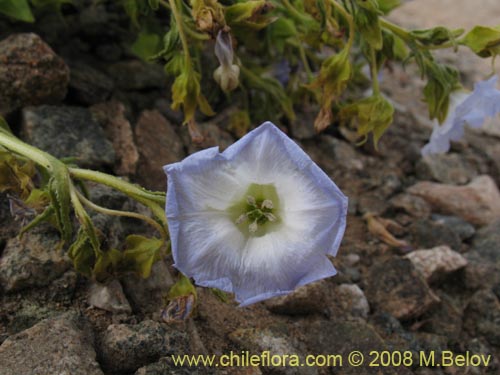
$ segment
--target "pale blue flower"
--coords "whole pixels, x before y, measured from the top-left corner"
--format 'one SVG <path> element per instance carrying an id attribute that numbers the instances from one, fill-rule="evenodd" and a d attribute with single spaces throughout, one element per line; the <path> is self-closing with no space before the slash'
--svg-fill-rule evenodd
<path id="1" fill-rule="evenodd" d="M 450 105 L 448 115 L 441 126 L 435 121 L 433 130 L 429 143 L 424 146 L 422 150 L 422 155 L 445 153 L 450 149 L 450 141 L 458 141 L 463 137 L 465 124 L 475 129 L 481 127 L 487 118 L 496 116 L 500 111 L 500 90 L 495 88 L 498 77 L 494 76 L 488 80 L 476 83 L 472 92 L 460 91 L 455 92 L 450 95 Z"/>
<path id="2" fill-rule="evenodd" d="M 334 275 L 336 271 L 326 255 L 336 256 L 346 226 L 347 198 L 323 171 L 289 138 L 270 122 L 266 122 L 220 153 L 217 146 L 196 153 L 179 162 L 164 167 L 168 180 L 166 213 L 169 225 L 175 267 L 186 275 L 195 279 L 196 284 L 235 293 L 237 302 L 246 305 L 290 292 L 299 286 Z"/>

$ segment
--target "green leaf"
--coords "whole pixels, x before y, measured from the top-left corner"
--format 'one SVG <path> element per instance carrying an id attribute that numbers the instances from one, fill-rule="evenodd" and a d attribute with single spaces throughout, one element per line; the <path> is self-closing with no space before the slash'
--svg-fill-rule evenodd
<path id="1" fill-rule="evenodd" d="M 267 30 L 267 34 L 269 45 L 277 51 L 283 54 L 285 44 L 287 39 L 297 36 L 297 30 L 295 24 L 291 20 L 284 18 L 279 18 L 278 20 L 269 26 Z"/>
<path id="2" fill-rule="evenodd" d="M 383 39 L 383 43 L 382 54 L 389 59 L 393 60 L 402 61 L 408 58 L 409 53 L 405 43 L 401 38 L 395 35 L 391 32 L 384 30 L 382 30 Z"/>
<path id="3" fill-rule="evenodd" d="M 48 184 L 48 190 L 52 206 L 54 207 L 57 224 L 62 238 L 64 242 L 69 243 L 71 240 L 73 230 L 70 215 L 71 208 L 70 191 L 70 185 L 71 183 L 68 171 L 65 165 L 59 162 L 53 164 L 53 173 Z"/>
<path id="4" fill-rule="evenodd" d="M 55 211 L 52 205 L 50 205 L 40 214 L 38 215 L 29 223 L 20 230 L 19 234 L 22 238 L 23 234 L 39 225 L 45 222 L 50 222 L 51 220 L 54 216 Z"/>
<path id="5" fill-rule="evenodd" d="M 383 14 L 385 14 L 385 15 L 389 13 L 394 9 L 401 5 L 401 1 L 399 0 L 377 0 L 378 4 L 378 7 Z"/>
<path id="6" fill-rule="evenodd" d="M 227 23 L 231 28 L 245 27 L 254 30 L 259 30 L 264 28 L 279 18 L 275 17 L 271 17 L 266 11 L 269 3 L 265 0 L 252 0 L 238 3 L 226 7 L 224 16 Z"/>
<path id="7" fill-rule="evenodd" d="M 469 32 L 465 36 L 460 42 L 470 48 L 476 54 L 481 57 L 487 57 L 494 56 L 500 54 L 500 25 L 495 27 L 476 26 Z"/>
<path id="8" fill-rule="evenodd" d="M 27 0 L 0 0 L 0 13 L 4 14 L 14 19 L 30 23 L 34 22 L 34 18 Z"/>
<path id="9" fill-rule="evenodd" d="M 449 94 L 460 87 L 458 71 L 454 68 L 449 66 L 427 61 L 425 72 L 426 73 L 428 81 L 423 91 L 425 100 L 429 109 L 429 115 L 431 119 L 437 118 L 440 123 L 444 121 L 448 113 L 449 99 Z"/>
<path id="10" fill-rule="evenodd" d="M 434 28 L 421 30 L 414 30 L 410 32 L 410 35 L 424 45 L 429 46 L 438 46 L 445 43 L 449 41 L 453 41 L 461 35 L 463 34 L 464 30 L 462 29 L 450 30 L 444 27 L 439 26 Z"/>
<path id="11" fill-rule="evenodd" d="M 88 277 L 91 277 L 93 270 L 96 258 L 94 250 L 90 242 L 87 234 L 83 228 L 80 228 L 78 232 L 76 240 L 73 243 L 68 250 L 68 256 L 72 259 L 75 270 L 79 272 Z"/>
<path id="12" fill-rule="evenodd" d="M 161 44 L 161 39 L 159 35 L 155 33 L 150 33 L 146 31 L 141 31 L 134 42 L 131 47 L 131 51 L 137 56 L 142 59 L 146 61 L 155 56 L 160 52 Z"/>
<path id="13" fill-rule="evenodd" d="M 181 273 L 179 278 L 177 282 L 171 287 L 168 293 L 168 299 L 172 299 L 183 296 L 192 295 L 196 296 L 196 290 L 194 286 L 191 282 L 190 279 Z"/>
<path id="14" fill-rule="evenodd" d="M 101 251 L 97 256 L 93 270 L 93 274 L 98 278 L 111 273 L 119 268 L 119 265 L 123 258 L 123 253 L 116 249 L 111 249 L 107 251 Z"/>
<path id="15" fill-rule="evenodd" d="M 123 253 L 123 259 L 122 263 L 125 268 L 136 272 L 146 279 L 150 274 L 152 266 L 156 260 L 160 259 L 160 252 L 164 244 L 163 240 L 156 238 L 149 238 L 138 235 L 129 235 L 126 240 L 126 249 Z"/>
<path id="16" fill-rule="evenodd" d="M 367 141 L 369 133 L 373 135 L 373 140 L 376 148 L 379 140 L 382 135 L 392 123 L 394 111 L 393 107 L 385 98 L 380 95 L 375 95 L 356 102 L 352 104 L 348 105 L 341 109 L 340 115 L 343 120 L 351 120 L 355 119 L 357 122 L 357 134 L 361 137 L 363 137 L 363 142 Z"/>
<path id="17" fill-rule="evenodd" d="M 356 15 L 355 20 L 356 25 L 363 38 L 363 40 L 376 50 L 380 50 L 383 45 L 382 33 L 380 25 L 378 18 L 378 13 L 374 11 L 370 11 L 365 9 L 360 9 Z"/>
<path id="18" fill-rule="evenodd" d="M 35 173 L 35 166 L 33 162 L 25 159 L 17 158 L 9 152 L 0 149 L 0 192 L 11 191 L 21 197 L 21 199 L 26 199 L 29 195 L 33 187 L 32 178 Z"/>
<path id="19" fill-rule="evenodd" d="M 158 0 L 148 0 L 148 3 L 150 7 L 153 11 L 157 11 L 159 9 L 160 1 Z"/>

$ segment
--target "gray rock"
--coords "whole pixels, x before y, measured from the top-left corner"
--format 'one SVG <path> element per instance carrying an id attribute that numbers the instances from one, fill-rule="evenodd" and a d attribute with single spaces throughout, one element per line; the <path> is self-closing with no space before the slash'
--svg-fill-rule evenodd
<path id="1" fill-rule="evenodd" d="M 126 372 L 133 372 L 141 367 L 156 361 L 161 357 L 173 354 L 183 353 L 187 353 L 187 342 L 186 335 L 172 326 L 168 326 L 151 320 L 146 320 L 136 325 L 120 324 L 113 324 L 107 327 L 106 331 L 102 335 L 99 345 L 99 352 L 100 362 L 107 371 Z"/>
<path id="2" fill-rule="evenodd" d="M 474 227 L 470 224 L 464 220 L 458 217 L 454 216 L 432 215 L 432 218 L 436 223 L 444 225 L 451 229 L 462 241 L 470 238 L 474 235 L 476 231 Z"/>
<path id="3" fill-rule="evenodd" d="M 329 303 L 329 307 L 332 308 L 332 312 L 335 312 L 336 307 L 340 307 L 344 314 L 348 314 L 349 316 L 367 319 L 370 309 L 369 304 L 363 291 L 355 284 L 341 284 L 336 287 L 330 297 Z"/>
<path id="4" fill-rule="evenodd" d="M 106 138 L 102 129 L 93 118 L 89 110 L 78 107 L 39 106 L 23 109 L 22 135 L 24 140 L 59 158 L 66 157 L 75 157 L 80 166 L 92 168 L 113 165 L 115 157 L 115 153 L 111 144 Z"/>
<path id="5" fill-rule="evenodd" d="M 25 300 L 21 304 L 16 311 L 12 318 L 9 322 L 9 332 L 13 333 L 17 333 L 30 328 L 41 321 L 47 318 L 55 316 L 61 314 L 50 307 L 33 301 Z"/>
<path id="6" fill-rule="evenodd" d="M 45 320 L 28 329 L 10 337 L 0 346 L 0 360 L 3 375 L 40 374 L 85 375 L 103 375 L 96 360 L 96 354 L 92 345 L 93 337 L 90 329 L 82 318 L 73 313 L 67 313 L 54 318 Z"/>
<path id="7" fill-rule="evenodd" d="M 473 239 L 472 248 L 478 252 L 482 257 L 489 261 L 494 262 L 500 262 L 500 219 L 493 222 L 487 226 L 478 231 Z"/>
<path id="8" fill-rule="evenodd" d="M 412 222 L 410 227 L 410 231 L 412 239 L 411 244 L 420 248 L 430 248 L 442 245 L 448 246 L 455 250 L 460 250 L 461 246 L 461 241 L 458 235 L 451 229 L 447 226 L 431 220 L 423 219 Z"/>
<path id="9" fill-rule="evenodd" d="M 464 284 L 467 289 L 472 290 L 476 290 L 482 288 L 491 287 L 500 281 L 500 266 L 498 263 L 490 261 L 475 250 L 470 250 L 463 255 L 467 260 L 469 264 L 465 267 L 464 278 Z M 486 278 L 485 275 L 489 275 Z"/>
<path id="10" fill-rule="evenodd" d="M 131 313 L 132 311 L 131 307 L 125 296 L 121 285 L 119 281 L 115 279 L 104 283 L 93 282 L 89 290 L 88 302 L 91 306 L 111 312 L 116 313 Z"/>
<path id="11" fill-rule="evenodd" d="M 429 182 L 421 182 L 414 185 L 407 190 L 407 192 L 421 197 L 427 201 L 437 211 L 445 214 L 449 214 L 460 217 L 474 225 L 480 226 L 489 224 L 492 221 L 500 217 L 500 192 L 493 179 L 487 175 L 483 175 L 475 178 L 467 185 L 463 186 L 458 186 Z"/>
<path id="12" fill-rule="evenodd" d="M 423 314 L 440 300 L 431 290 L 423 279 L 421 275 L 415 268 L 410 260 L 402 258 L 392 258 L 372 266 L 367 277 L 365 291 L 367 297 L 370 304 L 375 311 L 386 311 L 401 320 L 405 320 L 415 318 Z"/>
<path id="13" fill-rule="evenodd" d="M 288 335 L 268 329 L 257 329 L 253 328 L 245 329 L 241 328 L 229 334 L 229 339 L 239 347 L 252 353 L 261 353 L 268 350 L 273 355 L 280 355 L 280 356 L 293 354 L 298 357 L 295 358 L 299 363 L 304 362 L 305 358 L 299 347 L 292 342 Z M 318 374 L 317 369 L 313 367 L 283 366 L 273 366 L 268 368 L 274 373 L 290 375 L 295 374 Z M 265 364 L 261 364 L 261 367 L 266 368 Z"/>
<path id="14" fill-rule="evenodd" d="M 422 180 L 432 180 L 448 184 L 462 185 L 467 183 L 478 174 L 477 173 L 470 164 L 465 162 L 459 154 L 452 153 L 422 157 L 419 161 L 416 166 L 417 177 Z"/>
<path id="15" fill-rule="evenodd" d="M 314 122 L 316 117 L 319 112 L 319 109 L 317 105 L 310 106 L 305 103 L 303 107 L 300 111 L 296 112 L 296 118 L 290 122 L 290 130 L 291 134 L 294 138 L 299 140 L 306 139 L 314 138 L 317 134 L 314 128 Z"/>
<path id="16" fill-rule="evenodd" d="M 393 210 L 397 212 L 401 211 L 413 217 L 420 218 L 428 218 L 431 213 L 431 208 L 429 204 L 423 199 L 417 196 L 405 193 L 401 193 L 391 198 L 389 202 Z"/>
<path id="17" fill-rule="evenodd" d="M 131 125 L 125 116 L 125 106 L 118 101 L 112 100 L 112 101 L 95 105 L 90 109 L 95 118 L 97 119 L 103 128 L 107 138 L 112 142 L 116 157 L 116 161 L 115 170 L 118 175 L 126 175 L 135 174 L 139 157 L 139 153 L 135 144 Z"/>
<path id="18" fill-rule="evenodd" d="M 110 77 L 112 77 L 117 87 L 124 90 L 141 90 L 155 88 L 166 88 L 166 76 L 163 68 L 161 65 L 150 63 L 146 63 L 139 60 L 130 60 L 128 61 L 120 61 L 109 66 L 107 70 Z"/>
<path id="19" fill-rule="evenodd" d="M 121 280 L 125 293 L 135 310 L 144 313 L 159 313 L 165 306 L 165 299 L 168 293 L 169 289 L 173 286 L 174 282 L 166 264 L 164 260 L 158 260 L 152 267 L 151 273 L 149 277 L 145 279 L 136 275 L 129 275 Z"/>
<path id="20" fill-rule="evenodd" d="M 439 246 L 434 248 L 418 250 L 412 252 L 405 256 L 407 258 L 411 261 L 417 270 L 421 272 L 427 282 L 431 282 L 441 280 L 449 274 L 463 268 L 467 265 L 467 260 L 459 253 L 450 249 L 448 246 Z"/>
<path id="21" fill-rule="evenodd" d="M 447 337 L 452 342 L 460 339 L 462 334 L 463 318 L 463 308 L 460 303 L 454 300 L 449 296 L 443 292 L 438 291 L 438 295 L 442 302 L 439 304 L 426 315 L 426 322 L 423 327 L 423 330 Z"/>
<path id="22" fill-rule="evenodd" d="M 327 298 L 327 288 L 328 286 L 325 280 L 320 281 L 308 284 L 297 289 L 290 294 L 273 298 L 266 301 L 264 303 L 271 312 L 288 315 L 299 315 L 317 313 L 322 313 L 326 310 Z"/>
<path id="23" fill-rule="evenodd" d="M 78 103 L 85 105 L 90 105 L 103 102 L 109 98 L 114 88 L 114 82 L 105 74 L 82 62 L 70 62 L 70 83 L 69 81 L 70 96 L 78 101 Z"/>
<path id="24" fill-rule="evenodd" d="M 185 155 L 182 142 L 180 138 L 176 133 L 172 124 L 167 120 L 157 111 L 143 111 L 135 127 L 136 142 L 140 156 L 137 171 L 139 181 L 147 188 L 162 191 L 166 189 L 165 175 L 163 171 L 163 166 L 167 164 L 177 162 L 184 158 Z"/>
<path id="25" fill-rule="evenodd" d="M 204 122 L 196 125 L 203 139 L 200 143 L 194 143 L 191 138 L 187 126 L 183 126 L 181 129 L 181 136 L 185 145 L 187 146 L 188 153 L 191 154 L 204 149 L 215 146 L 219 147 L 220 151 L 224 150 L 236 141 L 230 133 L 222 129 L 214 122 Z"/>
<path id="26" fill-rule="evenodd" d="M 140 368 L 135 372 L 135 375 L 197 375 L 201 375 L 216 374 L 215 369 L 210 369 L 206 367 L 186 366 L 176 366 L 173 362 L 171 358 L 165 357 L 154 363 Z"/>
<path id="27" fill-rule="evenodd" d="M 66 95 L 69 78 L 69 69 L 61 58 L 57 56 L 49 46 L 36 34 L 30 33 L 26 34 L 13 34 L 0 42 L 0 114 L 6 114 L 22 107 L 29 105 L 52 104 L 60 102 Z"/>
<path id="28" fill-rule="evenodd" d="M 63 253 L 58 235 L 44 226 L 26 233 L 21 240 L 17 237 L 8 240 L 5 248 L 0 259 L 0 283 L 5 291 L 11 292 L 30 287 L 42 287 L 49 284 L 65 272 L 71 265 L 69 258 Z"/>
<path id="29" fill-rule="evenodd" d="M 490 289 L 484 289 L 478 291 L 473 295 L 466 308 L 464 314 L 464 328 L 469 331 L 472 336 L 482 335 L 491 344 L 498 347 L 500 346 L 500 303 L 496 295 Z"/>

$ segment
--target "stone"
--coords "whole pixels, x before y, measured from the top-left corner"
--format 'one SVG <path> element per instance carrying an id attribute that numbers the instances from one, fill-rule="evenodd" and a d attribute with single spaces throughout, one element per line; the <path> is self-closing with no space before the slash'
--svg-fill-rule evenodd
<path id="1" fill-rule="evenodd" d="M 433 208 L 445 214 L 451 214 L 462 218 L 472 224 L 478 226 L 486 225 L 497 218 L 500 218 L 500 193 L 493 179 L 487 175 L 482 175 L 473 179 L 468 185 L 462 186 L 454 186 L 445 184 L 429 182 L 420 182 L 410 187 L 407 192 L 421 197 L 433 206 Z"/>
<path id="2" fill-rule="evenodd" d="M 6 292 L 12 292 L 31 287 L 42 287 L 49 284 L 64 273 L 71 265 L 71 260 L 62 252 L 59 235 L 44 226 L 26 232 L 22 238 L 16 237 L 8 240 L 0 258 L 0 284 Z"/>
<path id="3" fill-rule="evenodd" d="M 404 257 L 411 261 L 417 270 L 421 272 L 427 282 L 434 282 L 438 280 L 442 280 L 447 275 L 465 267 L 467 264 L 467 260 L 459 253 L 446 246 L 440 246 L 430 249 L 422 249 L 413 251 Z"/>
<path id="4" fill-rule="evenodd" d="M 166 76 L 163 67 L 160 65 L 151 63 L 147 63 L 139 60 L 129 60 L 127 61 L 120 61 L 110 65 L 107 70 L 108 74 L 114 81 L 117 87 L 124 90 L 142 90 L 156 88 L 166 88 Z"/>
<path id="5" fill-rule="evenodd" d="M 148 110 L 141 113 L 135 128 L 136 143 L 140 156 L 137 172 L 137 176 L 140 182 L 147 188 L 161 191 L 165 191 L 166 187 L 165 176 L 163 169 L 164 165 L 180 161 L 185 155 L 182 142 L 171 123 L 156 110 L 150 111 Z"/>
<path id="6" fill-rule="evenodd" d="M 18 333 L 22 331 L 30 328 L 41 321 L 48 318 L 53 317 L 61 314 L 52 308 L 36 302 L 27 300 L 24 300 L 16 310 L 16 311 L 12 318 L 9 322 L 9 332 L 14 333 Z"/>
<path id="7" fill-rule="evenodd" d="M 454 300 L 444 292 L 437 291 L 438 295 L 441 300 L 441 302 L 426 315 L 426 321 L 423 327 L 423 330 L 447 337 L 450 341 L 459 340 L 462 334 L 463 318 L 463 308 L 460 303 Z"/>
<path id="8" fill-rule="evenodd" d="M 139 153 L 135 144 L 132 128 L 130 123 L 125 116 L 125 106 L 117 101 L 113 100 L 109 102 L 97 104 L 90 108 L 93 115 L 103 127 L 107 139 L 112 142 L 114 151 L 116 156 L 115 172 L 119 175 L 132 175 L 136 172 L 137 164 L 139 160 Z"/>
<path id="9" fill-rule="evenodd" d="M 401 320 L 406 320 L 418 317 L 430 309 L 434 305 L 439 302 L 439 298 L 434 294 L 410 260 L 403 258 L 395 257 L 373 265 L 370 270 L 367 277 L 365 291 L 366 295 L 371 307 L 376 311 L 381 310 L 389 313 Z"/>
<path id="10" fill-rule="evenodd" d="M 403 212 L 413 217 L 418 218 L 428 218 L 431 213 L 431 208 L 429 204 L 423 199 L 417 196 L 405 193 L 401 193 L 391 198 L 389 202 L 392 210 L 396 212 Z"/>
<path id="11" fill-rule="evenodd" d="M 3 375 L 38 374 L 84 375 L 104 375 L 96 361 L 96 354 L 92 344 L 94 340 L 89 326 L 83 318 L 74 313 L 67 313 L 56 317 L 44 320 L 30 328 L 6 339 L 0 347 L 0 361 Z"/>
<path id="12" fill-rule="evenodd" d="M 185 333 L 176 329 L 172 326 L 168 326 L 151 320 L 146 320 L 134 325 L 126 324 L 113 324 L 109 325 L 99 341 L 99 349 L 98 354 L 100 358 L 100 362 L 106 371 L 115 372 L 135 372 L 138 368 L 157 361 L 161 357 L 173 354 L 187 353 L 187 341 Z"/>
<path id="13" fill-rule="evenodd" d="M 273 298 L 266 301 L 264 303 L 268 310 L 275 313 L 290 315 L 303 315 L 315 313 L 321 313 L 325 312 L 327 299 L 326 295 L 327 285 L 325 280 L 314 282 L 298 288 L 290 294 Z"/>
<path id="14" fill-rule="evenodd" d="M 419 160 L 416 166 L 416 171 L 417 177 L 421 180 L 431 180 L 454 185 L 462 185 L 467 183 L 478 174 L 471 165 L 465 162 L 459 154 L 453 153 L 448 153 L 446 154 L 442 154 L 426 156 Z"/>
<path id="15" fill-rule="evenodd" d="M 121 281 L 126 295 L 131 304 L 134 309 L 143 313 L 159 313 L 165 306 L 165 299 L 170 289 L 174 284 L 174 282 L 166 263 L 163 259 L 153 263 L 150 276 L 145 279 L 134 274 L 123 277 Z"/>
<path id="16" fill-rule="evenodd" d="M 455 250 L 460 250 L 461 246 L 461 241 L 459 236 L 451 229 L 447 226 L 431 220 L 422 219 L 414 221 L 410 226 L 409 229 L 411 236 L 411 244 L 418 248 L 430 248 L 442 245 L 448 246 Z"/>
<path id="17" fill-rule="evenodd" d="M 88 304 L 94 307 L 114 313 L 123 313 L 130 314 L 132 310 L 130 305 L 124 294 L 123 289 L 119 281 L 114 279 L 105 283 L 93 282 L 89 289 Z"/>
<path id="18" fill-rule="evenodd" d="M 468 260 L 468 264 L 465 268 L 464 277 L 464 285 L 466 289 L 475 291 L 482 288 L 491 287 L 500 281 L 500 265 L 496 262 L 489 260 L 475 250 L 470 250 L 463 255 Z M 485 275 L 489 275 L 486 278 Z"/>
<path id="19" fill-rule="evenodd" d="M 176 366 L 173 362 L 171 358 L 165 357 L 159 360 L 159 361 L 140 368 L 136 371 L 134 375 L 167 375 L 201 375 L 216 374 L 215 369 L 211 369 L 207 367 L 187 366 Z M 176 354 L 182 355 L 180 352 Z"/>
<path id="20" fill-rule="evenodd" d="M 196 143 L 191 140 L 187 126 L 183 126 L 181 130 L 181 136 L 187 148 L 189 154 L 211 147 L 218 146 L 221 152 L 234 143 L 235 140 L 230 133 L 222 129 L 214 122 L 204 122 L 196 125 L 203 139 L 200 143 Z"/>
<path id="21" fill-rule="evenodd" d="M 473 240 L 472 244 L 472 248 L 478 252 L 478 254 L 486 260 L 492 262 L 500 262 L 500 219 L 494 221 L 490 224 L 488 226 L 484 227 L 477 232 Z"/>
<path id="22" fill-rule="evenodd" d="M 92 116 L 89 110 L 79 107 L 38 106 L 23 109 L 22 132 L 23 140 L 59 158 L 68 157 L 75 157 L 79 166 L 91 168 L 96 168 L 113 165 L 115 156 L 112 144 L 107 140 L 102 129 Z"/>
<path id="23" fill-rule="evenodd" d="M 353 317 L 358 317 L 366 320 L 371 309 L 364 293 L 357 284 L 341 284 L 335 288 L 329 300 L 329 306 L 333 312 L 340 308 L 341 310 L 340 316 L 344 316 L 346 314 Z"/>
<path id="24" fill-rule="evenodd" d="M 476 232 L 475 228 L 470 224 L 466 221 L 460 218 L 455 216 L 451 216 L 439 215 L 436 214 L 431 217 L 434 222 L 444 225 L 451 229 L 462 241 L 469 239 L 474 236 Z"/>
<path id="25" fill-rule="evenodd" d="M 0 114 L 4 115 L 20 108 L 30 105 L 55 104 L 63 100 L 66 95 L 69 78 L 69 70 L 64 62 L 38 35 L 31 33 L 24 34 L 13 34 L 0 42 Z"/>
<path id="26" fill-rule="evenodd" d="M 306 139 L 314 138 L 317 134 L 314 128 L 314 122 L 316 117 L 319 112 L 319 109 L 317 105 L 309 105 L 306 101 L 302 107 L 300 111 L 296 112 L 296 118 L 289 123 L 290 130 L 291 134 L 294 138 L 299 140 Z"/>
<path id="27" fill-rule="evenodd" d="M 292 354 L 298 356 L 298 362 L 305 362 L 305 355 L 302 354 L 300 348 L 293 344 L 291 338 L 281 332 L 276 332 L 270 329 L 245 328 L 241 328 L 229 334 L 229 340 L 242 349 L 248 351 L 253 354 L 269 351 L 271 355 L 276 355 L 280 356 Z M 318 374 L 317 368 L 311 367 L 285 366 L 275 366 L 269 367 L 261 363 L 261 367 L 265 368 L 267 367 L 273 370 L 273 373 L 290 375 L 295 374 L 305 374 L 309 375 Z"/>
<path id="28" fill-rule="evenodd" d="M 500 346 L 500 303 L 496 295 L 489 289 L 483 289 L 476 292 L 469 301 L 464 313 L 464 327 L 473 336 L 482 335 L 491 344 L 497 347 Z"/>
<path id="29" fill-rule="evenodd" d="M 106 101 L 110 96 L 114 88 L 114 83 L 108 76 L 89 65 L 79 61 L 72 62 L 69 62 L 70 70 L 69 95 L 80 104 L 87 105 L 91 105 Z"/>

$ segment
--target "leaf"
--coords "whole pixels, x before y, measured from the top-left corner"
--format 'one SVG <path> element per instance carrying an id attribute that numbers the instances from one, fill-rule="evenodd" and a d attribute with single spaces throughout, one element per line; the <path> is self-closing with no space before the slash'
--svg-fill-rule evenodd
<path id="1" fill-rule="evenodd" d="M 150 33 L 146 31 L 141 31 L 134 42 L 131 47 L 131 51 L 137 56 L 142 59 L 146 61 L 155 56 L 160 52 L 161 44 L 161 39 L 159 35 L 154 33 Z"/>
<path id="2" fill-rule="evenodd" d="M 439 26 L 430 29 L 418 30 L 414 30 L 409 33 L 417 40 L 424 45 L 429 46 L 438 46 L 449 41 L 453 41 L 461 35 L 465 31 L 462 29 L 450 30 L 444 27 Z"/>
<path id="3" fill-rule="evenodd" d="M 377 0 L 378 4 L 378 7 L 382 13 L 386 15 L 392 11 L 394 9 L 401 5 L 401 1 L 399 0 Z"/>
<path id="4" fill-rule="evenodd" d="M 53 173 L 48 184 L 48 191 L 51 201 L 52 206 L 54 207 L 57 224 L 62 238 L 64 242 L 69 243 L 71 240 L 73 230 L 70 215 L 71 206 L 70 195 L 70 183 L 71 185 L 69 174 L 65 165 L 58 162 L 53 164 Z"/>
<path id="5" fill-rule="evenodd" d="M 31 161 L 17 158 L 9 152 L 0 149 L 0 192 L 11 191 L 18 195 L 22 199 L 26 199 L 29 195 L 33 187 L 32 178 L 35 173 L 35 164 Z"/>
<path id="6" fill-rule="evenodd" d="M 68 256 L 72 259 L 75 270 L 79 272 L 88 277 L 90 277 L 92 274 L 96 258 L 94 250 L 90 242 L 87 234 L 82 227 L 78 232 L 76 240 L 73 243 L 68 250 Z"/>
<path id="7" fill-rule="evenodd" d="M 278 52 L 283 53 L 286 40 L 290 38 L 297 37 L 297 30 L 295 24 L 291 20 L 284 18 L 279 18 L 278 20 L 270 25 L 267 30 L 267 36 L 269 41 L 269 45 L 276 49 Z"/>
<path id="8" fill-rule="evenodd" d="M 425 100 L 429 109 L 429 115 L 431 119 L 437 118 L 440 123 L 444 121 L 448 113 L 449 99 L 450 93 L 456 90 L 460 86 L 458 81 L 459 77 L 458 72 L 455 68 L 449 66 L 428 61 L 427 63 L 425 72 L 428 80 L 426 85 L 423 91 Z"/>
<path id="9" fill-rule="evenodd" d="M 19 233 L 20 237 L 21 237 L 28 231 L 45 222 L 50 221 L 54 216 L 55 211 L 52 205 L 48 206 L 47 206 L 43 212 L 35 217 L 32 221 L 22 228 Z"/>
<path id="10" fill-rule="evenodd" d="M 111 249 L 107 251 L 101 251 L 97 256 L 93 270 L 93 274 L 98 278 L 110 273 L 115 270 L 119 268 L 119 265 L 123 258 L 123 253 L 116 249 Z"/>
<path id="11" fill-rule="evenodd" d="M 460 42 L 470 48 L 476 54 L 481 57 L 487 57 L 494 56 L 500 54 L 500 25 L 495 27 L 476 26 L 469 32 L 465 36 Z"/>
<path id="12" fill-rule="evenodd" d="M 375 146 L 376 147 L 379 140 L 382 135 L 387 129 L 392 122 L 394 110 L 393 106 L 381 95 L 372 95 L 374 96 L 362 99 L 341 109 L 340 115 L 343 120 L 350 120 L 355 119 L 357 122 L 357 134 L 364 138 L 362 142 L 366 142 L 369 134 L 373 134 L 373 138 Z"/>
<path id="13" fill-rule="evenodd" d="M 1 115 L 0 118 L 0 132 L 1 132 L 8 135 L 13 136 L 13 134 L 10 128 L 5 120 Z"/>
<path id="14" fill-rule="evenodd" d="M 0 12 L 14 19 L 22 21 L 31 23 L 35 21 L 28 2 L 27 0 L 0 0 Z"/>
<path id="15" fill-rule="evenodd" d="M 150 274 L 152 266 L 156 260 L 160 259 L 160 252 L 164 244 L 164 243 L 161 239 L 144 237 L 139 235 L 129 235 L 126 239 L 126 249 L 123 253 L 123 258 L 122 263 L 125 268 L 138 273 L 144 278 L 147 278 Z"/>
<path id="16" fill-rule="evenodd" d="M 170 289 L 168 293 L 168 297 L 169 299 L 173 299 L 177 297 L 189 295 L 195 295 L 196 297 L 196 290 L 194 286 L 191 282 L 190 279 L 181 273 L 179 279 Z"/>
<path id="17" fill-rule="evenodd" d="M 270 2 L 263 0 L 252 0 L 238 3 L 226 7 L 224 16 L 227 23 L 231 28 L 245 27 L 254 30 L 259 30 L 264 28 L 279 18 L 275 17 L 271 17 L 268 13 L 269 10 L 273 8 Z"/>
<path id="18" fill-rule="evenodd" d="M 363 38 L 363 40 L 376 50 L 380 50 L 383 46 L 383 42 L 382 33 L 377 13 L 373 11 L 369 11 L 364 9 L 360 9 L 356 15 L 355 20 L 356 25 Z"/>
<path id="19" fill-rule="evenodd" d="M 389 59 L 394 60 L 403 61 L 408 58 L 408 50 L 403 40 L 399 37 L 395 35 L 391 32 L 384 30 L 382 30 L 383 39 L 383 43 L 382 54 Z"/>

